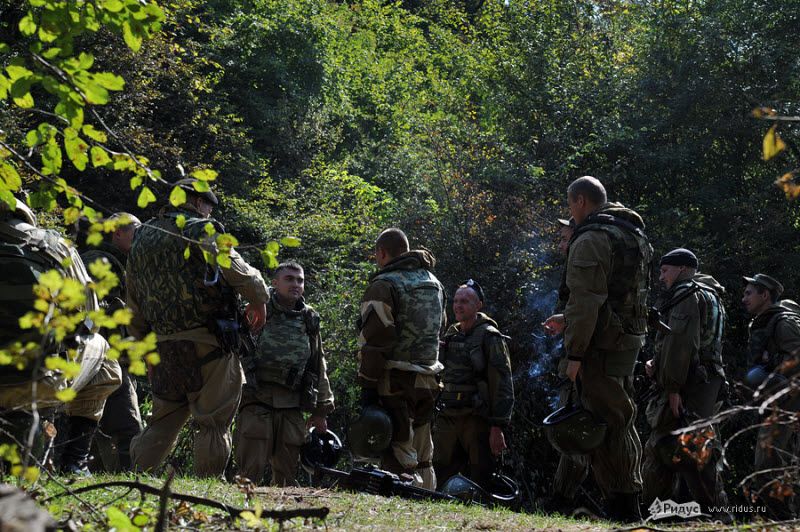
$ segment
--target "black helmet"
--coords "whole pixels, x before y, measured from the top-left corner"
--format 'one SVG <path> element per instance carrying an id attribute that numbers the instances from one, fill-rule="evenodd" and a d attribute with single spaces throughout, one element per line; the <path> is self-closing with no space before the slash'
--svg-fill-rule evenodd
<path id="1" fill-rule="evenodd" d="M 315 466 L 331 467 L 335 466 L 339 459 L 342 447 L 339 437 L 333 432 L 329 430 L 327 432 L 320 434 L 312 427 L 307 436 L 305 442 L 301 448 L 300 457 L 301 467 L 310 474 L 314 474 Z"/>
<path id="2" fill-rule="evenodd" d="M 391 419 L 386 410 L 376 405 L 371 405 L 362 409 L 360 416 L 349 426 L 348 437 L 351 450 L 354 456 L 362 458 L 377 458 L 382 452 L 388 448 L 391 442 L 393 427 Z"/>
<path id="3" fill-rule="evenodd" d="M 484 504 L 490 499 L 486 491 L 473 481 L 466 477 L 460 474 L 456 474 L 448 479 L 441 488 L 440 492 L 451 496 L 465 503 L 475 503 Z"/>
<path id="4" fill-rule="evenodd" d="M 195 178 L 183 178 L 174 183 L 174 185 L 179 187 L 189 194 L 200 197 L 207 201 L 215 207 L 219 205 L 218 198 L 210 189 L 204 192 L 198 191 L 195 187 L 195 183 L 199 182 L 199 180 Z"/>
<path id="5" fill-rule="evenodd" d="M 511 508 L 517 508 L 520 503 L 520 493 L 519 486 L 516 481 L 498 471 L 493 474 L 487 487 L 490 499 L 493 503 Z"/>
<path id="6" fill-rule="evenodd" d="M 608 428 L 607 423 L 579 405 L 570 404 L 556 410 L 544 419 L 543 423 L 546 436 L 553 447 L 564 455 L 585 455 L 599 447 L 605 440 Z"/>

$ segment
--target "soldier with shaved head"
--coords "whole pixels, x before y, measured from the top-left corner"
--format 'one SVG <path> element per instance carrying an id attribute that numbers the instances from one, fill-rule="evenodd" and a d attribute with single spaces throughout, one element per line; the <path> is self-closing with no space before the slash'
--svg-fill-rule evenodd
<path id="1" fill-rule="evenodd" d="M 439 359 L 439 336 L 446 324 L 443 287 L 432 272 L 436 259 L 426 250 L 411 250 L 405 233 L 395 227 L 382 232 L 376 240 L 375 255 L 379 271 L 373 275 L 362 299 L 359 323 L 359 357 L 358 383 L 362 386 L 361 400 L 362 408 L 380 403 L 389 413 L 393 423 L 391 445 L 382 457 L 382 467 L 392 472 L 412 476 L 419 485 L 432 489 L 437 485 L 432 465 L 433 453 L 431 425 L 436 397 L 440 389 L 435 376 L 443 369 Z"/>

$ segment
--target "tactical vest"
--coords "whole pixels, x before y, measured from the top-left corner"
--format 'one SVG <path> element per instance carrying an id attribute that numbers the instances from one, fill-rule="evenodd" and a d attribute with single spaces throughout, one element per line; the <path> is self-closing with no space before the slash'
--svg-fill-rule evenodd
<path id="1" fill-rule="evenodd" d="M 441 355 L 441 361 L 445 367 L 441 377 L 444 387 L 441 398 L 444 408 L 456 408 L 471 407 L 477 409 L 479 414 L 488 415 L 489 399 L 487 376 L 488 357 L 483 348 L 485 339 L 493 335 L 502 336 L 501 332 L 489 322 L 483 322 L 475 327 L 468 335 L 458 331 L 447 334 L 444 339 L 445 347 Z"/>
<path id="2" fill-rule="evenodd" d="M 438 361 L 439 336 L 444 305 L 444 291 L 442 285 L 431 272 L 422 268 L 411 270 L 395 270 L 378 274 L 373 278 L 390 282 L 398 295 L 398 306 L 395 310 L 394 317 L 398 340 L 389 356 L 391 360 L 430 365 Z"/>
<path id="3" fill-rule="evenodd" d="M 222 228 L 211 219 L 199 218 L 189 211 L 163 214 L 149 221 L 137 231 L 128 258 L 128 271 L 133 274 L 126 281 L 135 294 L 141 312 L 147 322 L 157 334 L 165 335 L 200 327 L 207 327 L 212 319 L 219 316 L 225 307 L 223 292 L 223 280 L 219 271 L 206 263 L 201 252 L 195 244 L 191 245 L 188 259 L 183 257 L 188 242 L 174 235 L 182 233 L 191 239 L 200 240 L 206 237 L 204 229 L 207 223 L 214 224 L 219 232 Z M 186 215 L 186 223 L 182 232 L 177 226 L 174 219 L 180 214 Z"/>
<path id="4" fill-rule="evenodd" d="M 793 354 L 786 352 L 781 352 L 774 340 L 774 336 L 777 325 L 784 320 L 792 320 L 800 325 L 800 305 L 791 300 L 783 300 L 771 307 L 765 312 L 753 319 L 749 326 L 749 334 L 748 349 L 750 365 L 758 365 L 765 364 L 770 372 L 783 362 L 785 356 Z M 762 359 L 766 353 L 767 360 Z"/>
<path id="5" fill-rule="evenodd" d="M 721 371 L 723 367 L 722 348 L 722 340 L 726 315 L 725 310 L 721 303 L 719 296 L 713 288 L 695 280 L 691 279 L 679 282 L 673 289 L 671 297 L 659 310 L 661 314 L 666 316 L 668 312 L 684 300 L 694 294 L 699 298 L 701 306 L 701 328 L 700 347 L 697 362 L 704 365 L 712 365 L 716 370 Z"/>
<path id="6" fill-rule="evenodd" d="M 271 299 L 268 307 L 271 311 L 267 322 L 260 335 L 256 361 L 256 375 L 259 383 L 277 384 L 295 391 L 299 390 L 302 378 L 312 354 L 312 338 L 319 333 L 319 316 L 309 306 L 300 311 L 284 311 L 276 309 Z"/>
<path id="7" fill-rule="evenodd" d="M 589 216 L 575 231 L 571 243 L 579 236 L 588 231 L 602 231 L 610 237 L 612 255 L 610 275 L 607 280 L 608 297 L 600 311 L 593 344 L 604 350 L 619 350 L 638 349 L 642 347 L 647 330 L 647 319 L 648 315 L 647 300 L 650 282 L 650 272 L 653 255 L 653 250 L 646 236 L 642 230 L 626 220 L 602 212 Z M 614 324 L 618 330 L 607 329 L 603 324 Z M 620 332 L 629 337 L 620 337 Z"/>

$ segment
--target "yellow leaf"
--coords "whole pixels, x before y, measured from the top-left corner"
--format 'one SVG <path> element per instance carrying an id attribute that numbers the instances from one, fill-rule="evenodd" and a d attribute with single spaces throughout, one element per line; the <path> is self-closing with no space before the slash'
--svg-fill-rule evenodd
<path id="1" fill-rule="evenodd" d="M 156 198 L 152 191 L 146 186 L 144 186 L 141 191 L 138 197 L 137 202 L 137 206 L 140 208 L 144 208 L 148 205 L 156 200 Z"/>
<path id="2" fill-rule="evenodd" d="M 66 389 L 58 391 L 55 395 L 57 399 L 63 402 L 69 402 L 73 400 L 77 394 L 73 388 L 66 388 Z"/>
<path id="3" fill-rule="evenodd" d="M 143 376 L 147 373 L 146 367 L 143 361 L 139 360 L 135 360 L 130 363 L 129 371 L 131 374 Z"/>
<path id="4" fill-rule="evenodd" d="M 765 135 L 763 141 L 763 159 L 766 161 L 771 159 L 785 149 L 786 145 L 777 132 L 777 124 L 771 127 Z"/>
<path id="5" fill-rule="evenodd" d="M 147 355 L 145 357 L 146 362 L 151 365 L 156 365 L 160 363 L 160 357 L 158 354 L 154 352 Z"/>

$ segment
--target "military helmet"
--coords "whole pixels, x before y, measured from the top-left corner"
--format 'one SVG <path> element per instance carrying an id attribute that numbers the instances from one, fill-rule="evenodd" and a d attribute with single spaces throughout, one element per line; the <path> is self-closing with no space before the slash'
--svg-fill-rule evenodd
<path id="1" fill-rule="evenodd" d="M 36 216 L 26 203 L 15 197 L 15 206 L 12 213 L 31 225 L 36 226 L 37 224 Z M 0 201 L 0 212 L 7 212 L 11 210 L 5 201 Z"/>
<path id="2" fill-rule="evenodd" d="M 492 476 L 486 490 L 488 491 L 491 502 L 514 509 L 519 507 L 520 501 L 520 492 L 518 483 L 511 478 L 497 470 Z"/>
<path id="3" fill-rule="evenodd" d="M 556 410 L 545 418 L 543 422 L 545 433 L 552 446 L 562 454 L 571 455 L 582 455 L 587 454 L 599 447 L 605 440 L 608 427 L 607 423 L 579 405 L 570 404 Z"/>
<path id="4" fill-rule="evenodd" d="M 483 504 L 490 499 L 485 490 L 476 483 L 468 478 L 460 474 L 456 474 L 447 480 L 442 486 L 440 490 L 444 494 L 449 495 L 465 503 L 471 503 L 475 502 Z"/>
<path id="5" fill-rule="evenodd" d="M 312 427 L 308 434 L 300 452 L 300 461 L 302 468 L 310 474 L 314 474 L 316 466 L 330 467 L 334 467 L 338 461 L 341 454 L 342 445 L 339 437 L 333 432 L 329 430 L 320 434 L 316 429 Z"/>
<path id="6" fill-rule="evenodd" d="M 387 411 L 376 405 L 371 405 L 364 408 L 359 416 L 350 426 L 348 433 L 348 438 L 351 450 L 356 457 L 367 458 L 375 458 L 390 446 L 393 429 L 392 421 Z"/>
<path id="7" fill-rule="evenodd" d="M 194 184 L 199 181 L 195 178 L 183 178 L 174 183 L 179 187 L 189 194 L 200 197 L 207 201 L 215 207 L 219 205 L 218 197 L 210 190 L 204 192 L 200 192 L 195 189 Z"/>
<path id="8" fill-rule="evenodd" d="M 744 383 L 749 387 L 754 390 L 762 385 L 767 380 L 765 387 L 775 386 L 786 382 L 787 380 L 783 374 L 776 372 L 770 372 L 765 365 L 756 365 L 749 370 L 744 379 Z"/>

